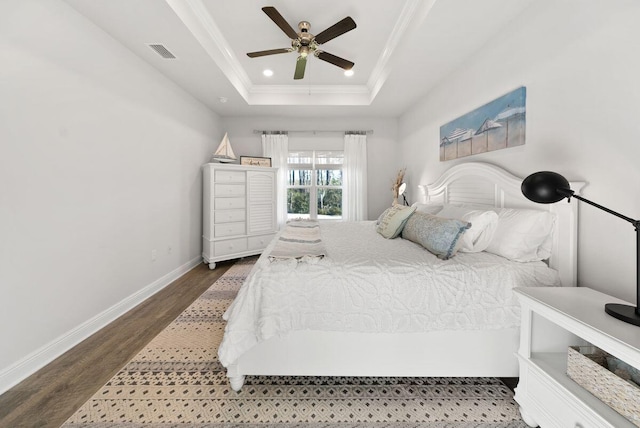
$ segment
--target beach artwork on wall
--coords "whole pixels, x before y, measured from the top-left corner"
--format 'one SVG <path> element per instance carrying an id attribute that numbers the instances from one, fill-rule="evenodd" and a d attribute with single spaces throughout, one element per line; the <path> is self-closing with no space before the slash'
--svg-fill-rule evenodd
<path id="1" fill-rule="evenodd" d="M 518 146 L 525 145 L 526 99 L 526 87 L 521 87 L 490 102 L 440 127 L 440 160 L 445 161 L 467 156 Z"/>

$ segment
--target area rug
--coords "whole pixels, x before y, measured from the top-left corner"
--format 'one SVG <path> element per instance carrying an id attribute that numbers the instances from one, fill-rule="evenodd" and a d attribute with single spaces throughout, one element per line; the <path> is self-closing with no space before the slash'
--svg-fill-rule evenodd
<path id="1" fill-rule="evenodd" d="M 175 320 L 156 337 L 68 420 L 62 427 L 115 427 L 138 428 L 183 426 L 241 428 L 273 427 L 278 428 L 379 428 L 383 427 L 476 428 L 525 428 L 511 391 L 497 378 L 417 378 L 248 376 L 240 393 L 230 389 L 223 367 L 217 361 L 216 351 L 223 335 L 225 324 L 222 315 L 235 296 L 255 261 L 251 258 L 237 262 Z"/>

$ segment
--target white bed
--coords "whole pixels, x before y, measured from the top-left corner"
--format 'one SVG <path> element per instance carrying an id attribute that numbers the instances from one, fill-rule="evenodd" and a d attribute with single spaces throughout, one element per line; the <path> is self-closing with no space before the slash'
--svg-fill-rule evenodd
<path id="1" fill-rule="evenodd" d="M 526 200 L 520 191 L 520 179 L 495 166 L 478 163 L 465 163 L 453 167 L 427 188 L 429 203 L 469 204 L 503 208 L 523 208 L 552 211 L 557 215 L 549 266 L 555 270 L 550 272 L 544 262 L 516 263 L 488 253 L 460 253 L 448 261 L 439 260 L 417 244 L 401 239 L 385 240 L 375 233 L 375 225 L 371 222 L 348 225 L 328 225 L 323 228 L 323 239 L 342 233 L 347 238 L 340 248 L 327 248 L 328 257 L 314 264 L 300 264 L 294 269 L 287 271 L 295 261 L 270 263 L 267 256 L 274 242 L 263 253 L 227 314 L 229 321 L 219 355 L 234 390 L 241 389 L 246 375 L 415 376 L 490 376 L 513 377 L 518 375 L 518 364 L 514 354 L 519 346 L 519 309 L 509 289 L 499 288 L 496 283 L 514 282 L 514 286 L 557 285 L 559 279 L 564 286 L 575 286 L 577 213 L 575 204 L 538 205 Z M 441 291 L 427 292 L 441 281 L 424 277 L 422 271 L 435 271 L 442 277 L 450 277 L 458 289 L 475 297 L 451 304 L 448 296 L 438 297 Z M 357 291 L 351 292 L 348 285 L 339 283 L 352 270 L 356 274 L 347 281 Z M 376 299 L 366 303 L 362 297 L 368 293 L 375 294 Z M 438 316 L 430 316 L 427 305 L 439 310 Z M 474 306 L 477 300 L 486 300 L 485 308 Z M 372 275 L 379 279 L 374 286 L 366 278 Z M 396 301 L 385 301 L 387 289 Z M 367 263 L 381 254 L 383 262 Z M 366 240 L 364 246 L 357 242 L 359 234 Z M 279 301 L 285 302 L 282 308 L 273 305 Z M 460 267 L 475 267 L 467 272 Z M 421 282 L 431 287 L 418 287 Z M 447 325 L 440 322 L 449 317 Z M 487 277 L 478 284 L 479 277 Z"/>

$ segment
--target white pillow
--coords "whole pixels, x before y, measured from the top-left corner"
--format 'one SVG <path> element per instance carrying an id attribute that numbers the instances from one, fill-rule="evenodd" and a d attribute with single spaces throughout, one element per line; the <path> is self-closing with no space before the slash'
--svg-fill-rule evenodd
<path id="1" fill-rule="evenodd" d="M 493 253 L 514 261 L 524 262 L 545 260 L 550 257 L 552 246 L 552 236 L 555 224 L 555 216 L 552 212 L 527 209 L 519 209 L 503 208 L 498 210 L 498 224 L 492 241 L 486 249 L 487 252 Z"/>
<path id="2" fill-rule="evenodd" d="M 462 243 L 459 251 L 464 252 L 480 252 L 485 250 L 490 244 L 492 240 L 498 224 L 498 214 L 492 210 L 480 210 L 475 207 L 449 205 L 445 205 L 442 210 L 436 215 L 445 218 L 456 218 L 471 223 L 471 227 L 466 231 L 462 238 Z"/>
<path id="3" fill-rule="evenodd" d="M 416 202 L 412 204 L 412 207 L 416 207 L 416 212 L 424 212 L 430 214 L 435 215 L 442 210 L 443 206 L 443 205 L 439 204 L 427 203 L 418 203 Z"/>

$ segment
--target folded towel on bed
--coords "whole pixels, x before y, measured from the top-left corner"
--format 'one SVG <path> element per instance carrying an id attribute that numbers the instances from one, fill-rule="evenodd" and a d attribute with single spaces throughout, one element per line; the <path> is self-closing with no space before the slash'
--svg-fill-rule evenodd
<path id="1" fill-rule="evenodd" d="M 276 242 L 269 255 L 270 261 L 295 259 L 304 261 L 317 260 L 326 256 L 326 250 L 320 234 L 319 224 L 317 220 L 297 219 L 288 222 Z"/>

